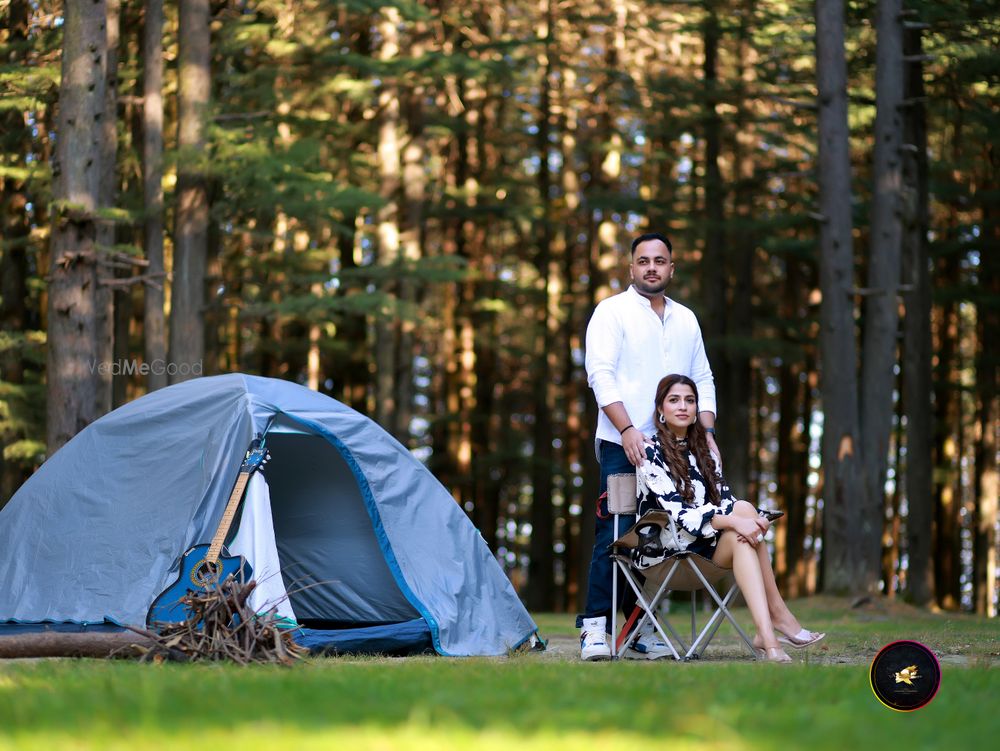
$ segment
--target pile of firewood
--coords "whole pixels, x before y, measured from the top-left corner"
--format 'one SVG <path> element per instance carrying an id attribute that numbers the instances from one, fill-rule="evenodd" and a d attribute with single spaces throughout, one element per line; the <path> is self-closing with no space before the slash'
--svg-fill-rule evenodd
<path id="1" fill-rule="evenodd" d="M 274 610 L 259 615 L 246 604 L 256 582 L 242 583 L 230 577 L 217 587 L 204 592 L 190 592 L 181 599 L 189 614 L 184 622 L 160 625 L 155 631 L 135 628 L 131 630 L 146 637 L 152 643 L 142 654 L 140 661 L 229 661 L 241 664 L 258 663 L 278 663 L 288 665 L 308 653 L 307 649 L 296 644 L 289 629 L 282 622 Z"/>

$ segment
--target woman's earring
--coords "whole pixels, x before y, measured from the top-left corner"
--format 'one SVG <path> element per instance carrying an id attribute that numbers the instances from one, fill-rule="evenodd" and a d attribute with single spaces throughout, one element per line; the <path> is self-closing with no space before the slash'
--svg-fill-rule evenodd
<path id="1" fill-rule="evenodd" d="M 658 419 L 659 423 L 664 424 L 665 422 L 665 418 L 663 414 L 664 413 L 658 413 L 659 415 Z"/>

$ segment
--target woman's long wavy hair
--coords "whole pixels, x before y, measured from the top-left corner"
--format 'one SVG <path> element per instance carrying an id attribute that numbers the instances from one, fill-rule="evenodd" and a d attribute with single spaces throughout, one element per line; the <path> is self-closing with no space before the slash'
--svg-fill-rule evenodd
<path id="1" fill-rule="evenodd" d="M 690 480 L 686 448 L 690 448 L 695 457 L 699 472 L 705 478 L 707 500 L 715 505 L 719 505 L 720 499 L 719 486 L 722 479 L 709 449 L 705 430 L 698 419 L 687 429 L 687 447 L 677 439 L 667 425 L 660 420 L 660 407 L 672 387 L 678 384 L 688 385 L 695 395 L 697 416 L 698 390 L 693 380 L 684 375 L 672 374 L 662 378 L 657 386 L 653 418 L 667 468 L 679 493 L 689 502 L 694 501 L 694 487 Z"/>

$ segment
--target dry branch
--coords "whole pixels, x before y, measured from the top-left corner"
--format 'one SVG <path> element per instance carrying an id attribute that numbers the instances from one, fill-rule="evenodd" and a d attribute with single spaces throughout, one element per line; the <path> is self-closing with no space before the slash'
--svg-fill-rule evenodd
<path id="1" fill-rule="evenodd" d="M 247 606 L 247 601 L 255 586 L 256 582 L 242 583 L 230 577 L 215 589 L 205 592 L 190 592 L 180 600 L 188 608 L 188 618 L 183 622 L 160 625 L 155 632 L 132 628 L 136 633 L 148 637 L 153 643 L 143 656 L 142 661 L 174 660 L 179 661 L 232 661 L 240 664 L 259 663 L 277 663 L 289 665 L 309 651 L 294 642 L 291 633 L 274 610 L 259 615 Z"/>

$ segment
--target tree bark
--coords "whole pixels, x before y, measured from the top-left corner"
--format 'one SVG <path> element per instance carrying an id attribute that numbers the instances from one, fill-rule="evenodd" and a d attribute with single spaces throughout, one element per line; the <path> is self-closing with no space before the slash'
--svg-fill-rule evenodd
<path id="1" fill-rule="evenodd" d="M 844 50 L 844 0 L 816 0 L 816 59 L 818 98 L 818 145 L 820 228 L 820 284 L 823 297 L 820 312 L 821 389 L 824 418 L 822 456 L 824 475 L 823 503 L 824 587 L 831 592 L 850 592 L 864 587 L 868 578 L 862 564 L 860 542 L 855 532 L 861 511 L 860 498 L 864 488 L 858 434 L 857 356 L 853 314 L 853 256 L 846 58 Z"/>
<path id="2" fill-rule="evenodd" d="M 748 498 L 750 446 L 748 442 L 751 404 L 753 334 L 756 239 L 754 201 L 760 190 L 753 151 L 757 142 L 753 121 L 753 101 L 757 55 L 752 43 L 756 0 L 747 0 L 743 4 L 738 33 L 739 67 L 736 124 L 736 140 L 734 150 L 737 179 L 735 190 L 735 211 L 736 231 L 732 232 L 730 287 L 731 293 L 727 323 L 728 344 L 724 368 L 727 375 L 719 420 L 721 426 L 719 439 L 725 466 L 726 479 L 738 497 Z M 718 361 L 720 353 L 713 353 Z"/>
<path id="3" fill-rule="evenodd" d="M 533 436 L 531 524 L 528 603 L 529 608 L 538 610 L 551 608 L 554 597 L 554 568 L 553 563 L 554 519 L 552 501 L 552 469 L 553 465 L 552 436 L 552 404 L 548 378 L 536 377 L 533 396 L 535 416 Z M 555 53 L 553 41 L 553 0 L 542 0 L 541 38 L 544 46 L 540 56 L 540 97 L 536 146 L 540 161 L 537 181 L 541 215 L 536 231 L 537 246 L 536 265 L 540 278 L 537 301 L 536 328 L 536 362 L 547 363 L 552 341 L 549 316 L 549 287 L 552 237 L 549 159 L 553 57 Z"/>
<path id="4" fill-rule="evenodd" d="M 101 124 L 105 114 L 105 76 L 107 59 L 106 8 L 104 1 L 67 0 L 64 7 L 64 36 L 58 120 L 58 132 L 54 192 L 55 204 L 48 300 L 47 443 L 50 456 L 85 426 L 105 413 L 110 406 L 109 367 L 97 359 L 106 346 L 107 318 L 101 315 L 106 288 L 100 289 L 98 267 L 97 216 L 101 163 Z M 102 363 L 108 373 L 100 373 Z"/>
<path id="5" fill-rule="evenodd" d="M 995 343 L 1000 341 L 1000 220 L 1000 202 L 996 197 L 1000 191 L 996 176 L 1000 160 L 996 147 L 991 144 L 985 147 L 987 168 L 993 171 L 992 179 L 983 192 L 983 233 L 986 245 L 980 255 L 980 286 L 982 294 L 977 305 L 977 338 L 979 343 L 976 361 L 976 385 L 978 408 L 979 437 L 975 451 L 976 482 L 975 486 L 976 504 L 973 519 L 973 587 L 975 611 L 979 614 L 993 617 L 997 615 L 996 592 L 998 567 L 996 526 L 998 519 L 998 496 L 1000 492 L 1000 471 L 997 466 L 998 436 L 1000 429 L 1000 362 Z"/>
<path id="6" fill-rule="evenodd" d="M 206 128 L 211 88 L 210 62 L 211 58 L 210 5 L 208 0 L 180 0 L 179 15 L 178 104 L 178 143 L 179 161 L 177 181 L 169 340 L 170 346 L 168 379 L 172 383 L 188 380 L 201 371 L 205 348 L 204 316 L 209 207 L 207 179 L 199 164 L 207 144 Z"/>
<path id="7" fill-rule="evenodd" d="M 901 106 L 904 87 L 901 14 L 902 0 L 879 0 L 876 15 L 877 40 L 876 61 L 876 115 L 874 129 L 873 193 L 866 303 L 865 307 L 861 377 L 862 454 L 865 467 L 865 487 L 856 530 L 860 547 L 859 572 L 863 577 L 857 586 L 871 592 L 878 591 L 879 563 L 886 504 L 885 482 L 894 407 L 893 388 L 896 378 L 898 326 L 898 296 L 902 231 L 901 208 Z"/>
<path id="8" fill-rule="evenodd" d="M 132 657 L 140 655 L 144 648 L 153 647 L 154 643 L 146 637 L 133 633 L 77 633 L 44 632 L 0 637 L 0 659 L 54 657 L 87 657 L 102 658 L 115 656 Z"/>
<path id="9" fill-rule="evenodd" d="M 163 53 L 162 46 L 164 19 L 163 0 L 146 0 L 143 36 L 143 133 L 142 155 L 144 212 L 144 240 L 146 257 L 149 263 L 147 270 L 148 281 L 144 284 L 144 314 L 143 323 L 145 358 L 146 364 L 165 363 L 167 352 L 165 310 L 164 223 L 163 164 Z M 168 381 L 165 371 L 151 367 L 146 379 L 146 389 L 150 392 L 166 386 Z"/>
<path id="10" fill-rule="evenodd" d="M 0 253 L 0 331 L 16 337 L 28 330 L 28 259 L 27 250 L 31 229 L 26 208 L 30 200 L 26 180 L 8 176 L 0 176 L 0 237 L 4 238 Z M 28 0 L 13 0 L 8 10 L 8 41 L 11 50 L 6 62 L 14 65 L 23 64 L 28 52 L 27 40 L 30 9 Z M 31 147 L 26 113 L 15 110 L 0 112 L 0 130 L 15 151 L 12 155 L 17 163 L 23 163 Z M 26 473 L 21 465 L 4 457 L 4 447 L 20 437 L 12 432 L 6 434 L 0 433 L 0 509 L 7 502 L 24 479 Z M 23 384 L 25 369 L 24 351 L 20 346 L 0 350 L 0 382 L 18 385 Z"/>
<path id="11" fill-rule="evenodd" d="M 393 81 L 383 80 L 379 97 L 378 163 L 380 184 L 379 193 L 384 203 L 378 212 L 378 261 L 380 266 L 391 268 L 397 267 L 400 259 L 399 219 L 400 157 L 399 137 L 400 117 L 399 86 Z M 373 321 L 375 358 L 375 419 L 384 428 L 404 443 L 403 428 L 398 422 L 398 407 L 396 400 L 398 317 L 381 314 Z M 390 61 L 399 56 L 399 43 L 398 26 L 401 18 L 397 8 L 387 7 L 380 10 L 381 19 L 378 25 L 381 43 L 377 58 L 382 61 Z M 381 290 L 398 301 L 397 284 L 386 278 Z"/>
<path id="12" fill-rule="evenodd" d="M 959 397 L 960 369 L 958 340 L 960 332 L 960 319 L 957 301 L 949 300 L 937 309 L 936 341 L 937 367 L 934 375 L 936 411 L 934 449 L 935 485 L 933 558 L 934 570 L 934 590 L 938 605 L 944 609 L 958 610 L 961 600 L 961 531 L 960 516 L 961 498 L 960 485 L 961 407 Z M 958 286 L 960 271 L 957 253 L 941 258 L 934 275 L 935 284 L 943 288 Z M 951 240 L 956 234 L 957 217 L 952 215 Z"/>
<path id="13" fill-rule="evenodd" d="M 721 34 L 714 3 L 708 1 L 705 5 L 706 14 L 702 24 L 704 59 L 702 71 L 704 83 L 704 132 L 705 154 L 704 212 L 705 222 L 704 261 L 701 265 L 703 280 L 702 298 L 705 311 L 703 327 L 705 331 L 709 352 L 713 352 L 721 365 L 728 356 L 728 347 L 721 345 L 727 332 L 727 264 L 724 230 L 724 191 L 719 163 L 721 152 L 721 120 L 717 108 L 719 102 L 717 61 Z M 729 373 L 726 367 L 717 367 L 714 371 L 720 402 L 725 402 L 729 394 Z"/>
<path id="14" fill-rule="evenodd" d="M 106 25 L 108 50 L 105 77 L 105 115 L 101 124 L 101 170 L 98 201 L 101 208 L 113 208 L 117 202 L 118 182 L 117 158 L 118 144 L 118 81 L 121 5 L 120 0 L 105 0 L 107 11 Z M 107 319 L 107 335 L 100 359 L 104 361 L 121 362 L 127 360 L 129 351 L 128 332 L 131 316 L 131 287 L 108 289 L 100 302 L 104 307 L 100 314 Z M 117 224 L 106 220 L 98 224 L 97 244 L 102 258 L 112 258 L 118 233 Z M 128 376 L 123 374 L 110 376 L 111 403 L 112 409 L 126 402 Z M 100 276 L 122 278 L 132 275 L 132 269 L 105 269 Z"/>
<path id="15" fill-rule="evenodd" d="M 923 102 L 924 92 L 922 64 L 918 61 L 907 65 L 905 96 L 916 104 L 904 110 L 905 142 L 903 168 L 904 202 L 906 222 L 902 253 L 904 292 L 903 350 L 904 354 L 902 398 L 906 417 L 906 468 L 905 483 L 907 510 L 905 537 L 908 561 L 906 588 L 908 599 L 919 605 L 927 605 L 933 596 L 931 556 L 933 508 L 933 463 L 932 446 L 933 432 L 931 312 L 930 262 L 927 238 L 929 202 L 926 114 Z M 921 30 L 909 30 L 905 37 L 905 55 L 916 58 L 921 55 Z"/>

